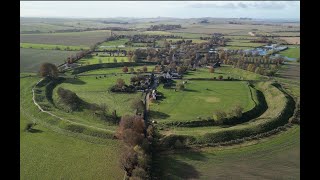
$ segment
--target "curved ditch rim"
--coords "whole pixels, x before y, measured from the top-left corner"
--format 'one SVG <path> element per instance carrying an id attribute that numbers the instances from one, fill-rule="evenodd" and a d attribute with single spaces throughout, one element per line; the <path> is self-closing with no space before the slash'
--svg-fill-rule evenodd
<path id="1" fill-rule="evenodd" d="M 296 107 L 295 105 L 296 103 L 291 95 L 287 93 L 282 89 L 281 85 L 274 82 L 270 82 L 270 85 L 275 87 L 279 91 L 283 94 L 287 102 L 285 104 L 283 108 L 284 111 L 279 112 L 276 116 L 268 119 L 279 119 L 278 121 L 273 121 L 270 123 L 278 123 L 283 124 L 278 126 L 271 129 L 267 127 L 266 130 L 260 129 L 260 132 L 255 133 L 255 132 L 252 133 L 239 138 L 236 138 L 228 140 L 223 140 L 215 142 L 206 142 L 205 140 L 201 140 L 206 134 L 217 134 L 226 132 L 228 133 L 233 131 L 231 130 L 226 130 L 218 132 L 210 133 L 212 132 L 207 132 L 201 135 L 196 136 L 183 134 L 176 134 L 174 133 L 167 135 L 162 134 L 160 141 L 164 142 L 167 137 L 169 142 L 171 137 L 182 142 L 188 142 L 188 144 L 184 144 L 186 148 L 195 147 L 218 146 L 225 146 L 237 144 L 242 144 L 240 143 L 258 139 L 263 139 L 267 137 L 271 136 L 287 129 L 291 127 L 293 123 L 288 122 L 292 118 L 294 114 L 293 114 Z M 256 128 L 260 128 L 262 128 L 258 126 L 265 126 L 265 123 L 261 122 Z M 287 120 L 286 123 L 277 122 L 279 121 L 284 121 L 283 117 Z M 245 127 L 241 129 L 235 129 L 235 131 L 239 130 L 244 130 L 247 128 Z M 284 113 L 285 110 L 289 114 Z M 281 116 L 284 115 L 284 117 Z M 200 141 L 199 140 L 200 137 Z"/>
<path id="2" fill-rule="evenodd" d="M 41 112 L 45 113 L 55 118 L 68 123 L 75 125 L 82 126 L 93 129 L 103 131 L 106 133 L 110 134 L 114 134 L 115 132 L 110 130 L 93 126 L 77 122 L 72 121 L 68 119 L 58 116 L 51 112 L 44 110 L 38 103 L 35 98 L 35 87 L 45 79 L 43 78 L 41 79 L 40 79 L 32 89 L 32 98 L 33 102 Z M 61 128 L 59 129 L 64 129 L 62 128 Z M 95 137 L 94 135 L 93 137 Z"/>

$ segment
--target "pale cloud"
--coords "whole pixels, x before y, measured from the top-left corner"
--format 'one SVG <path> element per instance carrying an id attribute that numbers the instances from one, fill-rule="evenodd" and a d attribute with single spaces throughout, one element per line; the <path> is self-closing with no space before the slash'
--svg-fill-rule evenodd
<path id="1" fill-rule="evenodd" d="M 259 18 L 263 17 L 278 18 L 299 18 L 300 14 L 300 5 L 299 1 L 282 1 L 278 2 L 272 1 L 203 1 L 20 1 L 20 13 L 22 17 L 82 17 L 95 18 L 118 17 L 174 17 L 181 18 L 204 17 L 246 17 Z"/>

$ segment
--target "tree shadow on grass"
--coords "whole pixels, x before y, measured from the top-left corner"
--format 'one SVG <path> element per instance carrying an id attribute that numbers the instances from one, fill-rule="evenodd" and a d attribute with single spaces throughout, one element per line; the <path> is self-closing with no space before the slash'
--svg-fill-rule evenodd
<path id="1" fill-rule="evenodd" d="M 163 93 L 162 93 L 158 91 L 157 94 L 157 101 L 163 101 L 165 98 L 166 100 L 166 98 Z"/>
<path id="2" fill-rule="evenodd" d="M 194 166 L 190 165 L 190 164 L 177 159 L 170 156 L 160 156 L 162 157 L 158 157 L 155 163 L 155 166 L 153 174 L 161 179 L 199 179 L 200 175 L 200 173 L 196 170 Z"/>
<path id="3" fill-rule="evenodd" d="M 149 110 L 149 114 L 151 118 L 158 119 L 165 119 L 170 117 L 171 116 L 167 114 L 162 112 L 157 111 Z"/>
<path id="4" fill-rule="evenodd" d="M 33 133 L 42 133 L 44 131 L 36 129 L 35 129 L 32 129 L 28 130 L 28 132 Z"/>
<path id="5" fill-rule="evenodd" d="M 65 80 L 64 83 L 75 84 L 82 85 L 87 83 L 79 79 L 78 79 L 69 78 Z"/>
<path id="6" fill-rule="evenodd" d="M 185 89 L 182 91 L 191 92 L 198 92 L 200 91 L 189 89 Z"/>

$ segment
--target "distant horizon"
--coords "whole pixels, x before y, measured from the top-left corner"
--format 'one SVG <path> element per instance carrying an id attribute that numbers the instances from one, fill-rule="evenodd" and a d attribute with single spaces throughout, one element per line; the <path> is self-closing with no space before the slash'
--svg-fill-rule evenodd
<path id="1" fill-rule="evenodd" d="M 300 1 L 117 1 L 119 2 L 111 1 L 20 1 L 20 17 L 47 18 L 158 18 L 156 17 L 169 18 L 185 19 L 196 18 L 239 18 L 266 19 L 300 19 Z"/>
<path id="2" fill-rule="evenodd" d="M 110 19 L 117 18 L 136 19 L 153 19 L 162 18 L 181 19 L 198 19 L 207 18 L 226 19 L 233 19 L 248 18 L 254 20 L 292 20 L 296 20 L 300 21 L 300 18 L 260 18 L 242 17 L 192 17 L 188 18 L 174 17 L 167 16 L 149 17 L 129 17 L 123 16 L 105 17 L 75 17 L 69 16 L 63 17 L 45 16 L 41 17 L 31 16 L 20 16 L 20 18 L 43 18 L 62 19 Z"/>

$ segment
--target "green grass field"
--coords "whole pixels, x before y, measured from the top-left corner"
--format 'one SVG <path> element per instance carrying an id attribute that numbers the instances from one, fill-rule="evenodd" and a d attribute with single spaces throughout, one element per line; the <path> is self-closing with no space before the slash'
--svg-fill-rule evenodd
<path id="1" fill-rule="evenodd" d="M 112 41 L 103 42 L 99 47 L 104 46 L 117 46 L 124 45 L 127 41 L 128 43 L 128 39 L 124 38 L 125 39 L 121 39 Z"/>
<path id="2" fill-rule="evenodd" d="M 197 151 L 182 152 L 175 154 L 168 154 L 158 155 L 153 165 L 155 170 L 154 173 L 161 179 L 299 179 L 300 175 L 300 126 L 294 126 L 287 131 L 269 138 L 248 143 L 229 147 L 207 148 Z"/>
<path id="3" fill-rule="evenodd" d="M 235 50 L 242 50 L 251 49 L 254 47 L 248 46 L 230 46 L 228 45 L 224 47 L 221 49 Z"/>
<path id="4" fill-rule="evenodd" d="M 284 95 L 280 90 L 275 87 L 270 85 L 270 82 L 261 82 L 257 84 L 256 83 L 256 88 L 263 92 L 264 95 L 267 103 L 268 108 L 262 115 L 255 119 L 253 119 L 248 122 L 237 125 L 236 126 L 224 127 L 213 126 L 213 127 L 207 126 L 209 127 L 187 128 L 182 127 L 176 128 L 170 128 L 169 130 L 165 130 L 163 133 L 167 134 L 189 135 L 198 138 L 209 132 L 212 133 L 218 133 L 224 131 L 241 130 L 246 128 L 250 128 L 254 129 L 258 127 L 258 126 L 267 122 L 273 119 L 281 112 L 282 112 L 285 107 L 286 103 L 286 100 Z M 234 99 L 233 101 L 230 102 L 234 102 Z"/>
<path id="5" fill-rule="evenodd" d="M 45 121 L 50 119 L 51 117 L 47 114 L 40 112 L 37 107 L 33 104 L 31 90 L 33 86 L 39 79 L 38 77 L 20 78 L 20 178 L 25 179 L 105 179 L 106 176 L 109 179 L 122 179 L 124 172 L 119 167 L 119 153 L 123 145 L 119 141 L 104 139 L 106 140 L 91 140 L 88 138 L 68 132 L 63 131 L 57 128 L 47 127 Z M 23 130 L 27 122 L 35 122 L 40 123 L 35 126 L 35 132 L 32 133 L 23 131 Z"/>
<path id="6" fill-rule="evenodd" d="M 87 71 L 80 74 L 81 75 L 90 75 L 99 74 L 99 75 L 118 73 L 123 73 L 122 71 L 122 67 L 118 67 L 116 68 L 107 68 L 95 70 Z M 132 66 L 134 69 L 136 73 L 138 69 L 141 69 L 142 71 L 143 66 Z M 156 67 L 154 66 L 147 66 L 148 73 L 149 72 L 150 72 Z M 129 73 L 130 71 L 130 67 L 128 67 L 129 69 Z"/>
<path id="7" fill-rule="evenodd" d="M 165 31 L 145 31 L 140 34 L 154 35 L 171 35 L 172 33 Z"/>
<path id="8" fill-rule="evenodd" d="M 214 110 L 230 110 L 237 104 L 241 105 L 244 109 L 246 111 L 254 107 L 254 102 L 252 101 L 250 92 L 248 87 L 245 82 L 215 81 L 202 81 L 190 80 L 186 85 L 186 89 L 183 91 L 179 91 L 175 92 L 174 89 L 164 89 L 162 86 L 158 87 L 158 91 L 164 94 L 164 99 L 157 103 L 152 103 L 150 107 L 151 113 L 150 112 L 151 119 L 158 120 L 159 122 L 178 121 L 197 120 L 197 117 L 205 118 L 209 117 L 212 118 Z"/>
<path id="9" fill-rule="evenodd" d="M 173 35 L 180 36 L 183 38 L 187 38 L 194 39 L 202 37 L 210 37 L 210 35 L 197 33 L 180 32 L 179 32 L 172 32 Z"/>
<path id="10" fill-rule="evenodd" d="M 279 54 L 285 56 L 289 57 L 290 58 L 299 58 L 300 56 L 300 48 L 295 46 L 290 46 L 292 47 L 288 46 L 290 47 L 286 50 L 280 52 Z"/>
<path id="11" fill-rule="evenodd" d="M 185 41 L 190 40 L 192 40 L 193 43 L 199 43 L 208 42 L 208 40 L 193 39 L 192 39 L 184 39 Z M 180 40 L 181 40 L 183 39 L 167 39 L 165 40 L 170 41 L 171 40 L 172 42 L 176 42 Z"/>
<path id="12" fill-rule="evenodd" d="M 86 50 L 90 48 L 87 46 L 68 46 L 62 45 L 46 44 L 41 44 L 25 43 L 20 43 L 20 48 L 29 48 L 33 49 L 50 50 L 60 50 L 77 51 Z"/>
<path id="13" fill-rule="evenodd" d="M 209 23 L 199 23 L 201 19 L 175 19 L 171 18 L 143 19 L 118 18 L 108 19 L 80 19 L 20 18 L 20 99 L 20 179 L 123 179 L 124 172 L 119 165 L 120 154 L 124 145 L 122 141 L 113 139 L 118 126 L 109 119 L 102 119 L 92 110 L 86 109 L 70 112 L 63 110 L 56 90 L 61 87 L 74 91 L 84 102 L 107 105 L 107 114 L 111 115 L 114 109 L 119 116 L 136 114 L 131 105 L 134 98 L 144 99 L 144 94 L 140 92 L 130 94 L 126 93 L 114 93 L 108 90 L 120 78 L 125 80 L 126 84 L 130 84 L 131 73 L 123 73 L 121 67 L 92 70 L 81 73 L 74 79 L 70 71 L 65 72 L 66 81 L 56 86 L 52 92 L 52 103 L 46 95 L 46 86 L 36 88 L 35 98 L 42 108 L 59 117 L 55 117 L 40 111 L 33 101 L 32 87 L 41 79 L 37 74 L 41 63 L 48 62 L 58 65 L 64 62 L 68 56 L 77 54 L 82 48 L 87 49 L 97 42 L 101 42 L 111 35 L 110 30 L 57 33 L 53 32 L 58 30 L 115 27 L 130 28 L 130 31 L 111 31 L 116 34 L 131 35 L 137 34 L 160 35 L 175 35 L 197 43 L 207 42 L 199 37 L 210 37 L 214 33 L 221 33 L 232 40 L 224 47 L 217 47 L 228 49 L 251 49 L 266 44 L 249 42 L 259 37 L 248 36 L 248 31 L 254 31 L 258 34 L 273 35 L 296 35 L 301 33 L 288 31 L 297 29 L 288 29 L 288 24 L 280 25 L 254 25 L 249 21 L 239 19 L 245 24 L 229 24 L 230 19 L 208 18 Z M 174 82 L 187 81 L 185 91 L 174 91 L 174 86 L 166 90 L 161 83 L 156 89 L 164 97 L 154 102 L 149 102 L 148 121 L 156 120 L 155 126 L 158 133 L 165 136 L 173 135 L 186 137 L 187 141 L 180 141 L 189 147 L 185 149 L 164 149 L 160 152 L 155 149 L 152 160 L 152 179 L 300 179 L 300 126 L 296 125 L 275 135 L 234 145 L 208 147 L 204 145 L 263 132 L 270 127 L 275 128 L 287 123 L 287 119 L 276 119 L 281 114 L 286 116 L 292 110 L 293 104 L 283 92 L 287 92 L 295 99 L 300 97 L 300 64 L 292 62 L 282 66 L 275 76 L 271 78 L 227 65 L 214 69 L 214 73 L 209 73 L 209 68 L 198 68 L 183 75 L 183 79 Z M 193 127 L 169 126 L 171 122 L 185 122 L 215 118 L 214 112 L 219 109 L 229 113 L 237 104 L 244 108 L 243 112 L 251 110 L 259 100 L 257 90 L 263 93 L 268 109 L 263 111 L 259 117 L 234 125 L 221 125 Z M 118 63 L 128 62 L 128 57 L 112 56 L 100 52 L 90 57 L 83 58 L 76 62 L 83 66 L 104 63 L 114 63 L 114 57 Z M 114 50 L 121 49 L 129 51 L 147 47 L 147 43 L 133 43 L 132 46 L 118 47 L 128 42 L 128 38 L 104 42 L 96 49 L 101 50 Z M 165 31 L 145 31 L 148 26 L 162 24 L 182 24 L 183 28 Z M 291 58 L 300 57 L 300 45 L 289 45 L 289 49 L 278 53 Z M 224 81 L 196 80 L 191 78 L 217 78 L 220 76 L 234 78 L 244 81 Z M 170 143 L 170 137 L 162 137 L 154 140 L 161 142 L 161 149 Z M 33 132 L 25 132 L 26 123 L 37 122 Z M 298 37 L 279 37 L 293 43 L 301 39 Z M 163 47 L 164 39 L 156 41 L 156 46 Z M 282 89 L 273 84 L 274 79 L 282 85 Z M 136 72 L 144 66 L 133 66 Z M 149 73 L 156 66 L 147 66 Z M 115 22 L 129 22 L 125 25 Z M 181 39 L 165 39 L 175 41 Z M 249 87 L 247 81 L 251 82 Z"/>
<path id="14" fill-rule="evenodd" d="M 47 62 L 52 63 L 57 65 L 62 63 L 66 60 L 68 56 L 73 55 L 77 53 L 76 51 L 68 51 L 50 50 L 30 49 L 20 48 L 20 72 L 38 72 L 39 68 L 42 63 Z"/>
<path id="15" fill-rule="evenodd" d="M 84 76 L 75 81 L 71 80 L 61 84 L 56 87 L 53 92 L 53 98 L 55 103 L 59 102 L 58 101 L 57 88 L 62 87 L 68 89 L 74 92 L 83 100 L 87 102 L 92 103 L 100 104 L 104 103 L 107 105 L 109 112 L 107 113 L 111 114 L 115 109 L 119 117 L 126 114 L 134 114 L 134 109 L 131 108 L 131 102 L 134 98 L 138 97 L 142 97 L 142 93 L 135 93 L 131 94 L 123 93 L 116 93 L 108 92 L 110 87 L 116 84 L 116 80 L 120 78 L 125 80 L 126 84 L 130 84 L 130 77 L 133 75 L 127 74 L 121 74 L 116 76 L 114 75 L 108 75 L 108 76 L 96 79 L 96 76 Z M 62 112 L 59 110 L 54 111 L 62 116 L 74 119 L 76 121 L 90 125 L 105 128 L 107 128 L 111 130 L 115 130 L 116 126 L 110 126 L 105 122 L 96 117 L 92 117 L 91 112 L 84 110 L 84 111 L 69 113 Z"/>
<path id="16" fill-rule="evenodd" d="M 87 57 L 85 57 L 81 59 L 78 61 L 76 62 L 83 65 L 86 65 L 98 64 L 105 63 L 113 63 L 115 62 L 114 59 L 116 59 L 116 62 L 120 63 L 123 61 L 124 62 L 128 62 L 128 57 L 114 56 L 102 57 L 94 55 L 93 56 L 89 58 Z"/>
<path id="17" fill-rule="evenodd" d="M 248 71 L 236 68 L 232 68 L 231 66 L 227 65 L 221 65 L 223 66 L 214 69 L 214 73 L 209 73 L 209 69 L 207 68 L 197 68 L 196 71 L 188 71 L 185 75 L 184 73 L 183 78 L 189 79 L 190 78 L 211 78 L 215 77 L 217 78 L 221 75 L 225 79 L 228 77 L 237 79 L 250 80 L 260 80 L 265 79 L 265 77 L 255 73 Z"/>
<path id="18" fill-rule="evenodd" d="M 99 31 L 90 31 L 78 32 L 58 33 L 54 33 L 32 34 L 20 34 L 20 43 L 26 43 L 45 44 L 63 45 L 70 46 L 90 46 L 98 42 L 100 42 L 110 36 L 110 31 L 108 30 L 103 30 Z"/>

